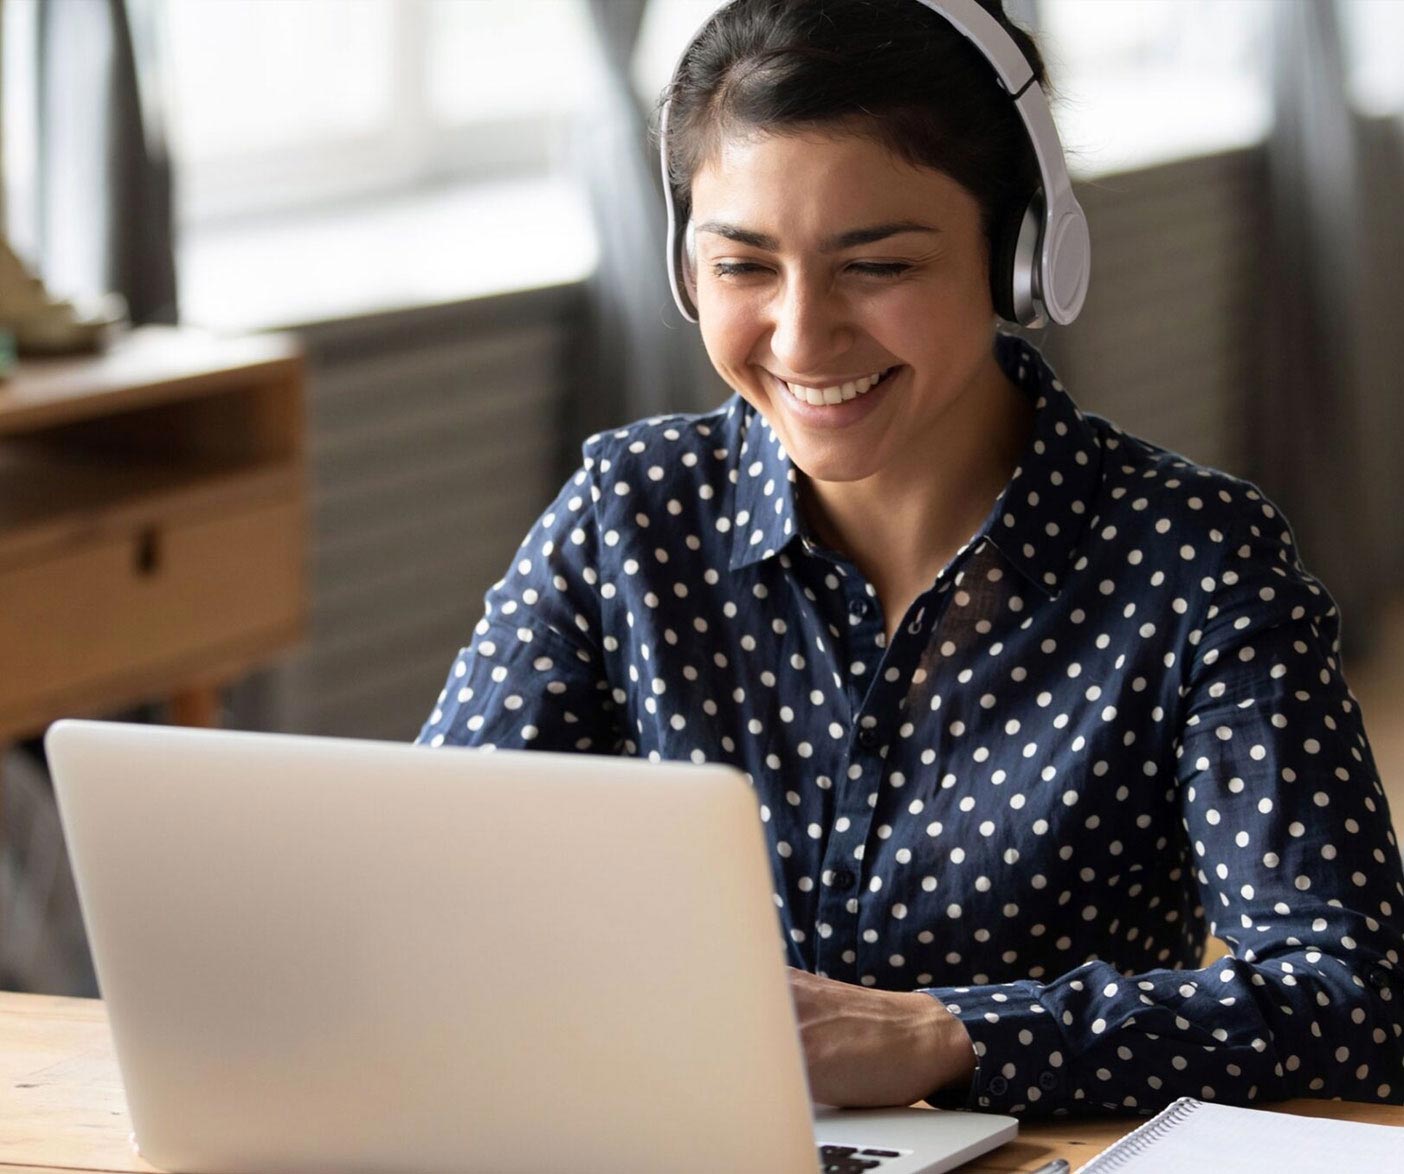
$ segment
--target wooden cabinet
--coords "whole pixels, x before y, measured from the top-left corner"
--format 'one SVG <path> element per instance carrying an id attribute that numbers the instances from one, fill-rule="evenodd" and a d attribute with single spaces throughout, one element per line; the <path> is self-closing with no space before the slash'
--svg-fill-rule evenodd
<path id="1" fill-rule="evenodd" d="M 208 722 L 217 712 L 217 689 L 298 642 L 306 617 L 302 361 L 294 340 L 277 334 L 224 339 L 182 328 L 150 327 L 132 331 L 99 357 L 23 361 L 0 387 L 0 742 L 34 734 L 61 715 L 97 715 L 143 701 L 170 698 L 174 720 Z"/>

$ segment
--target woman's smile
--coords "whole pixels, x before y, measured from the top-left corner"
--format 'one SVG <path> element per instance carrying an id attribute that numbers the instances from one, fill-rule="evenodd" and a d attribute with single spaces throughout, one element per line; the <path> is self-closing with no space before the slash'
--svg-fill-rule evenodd
<path id="1" fill-rule="evenodd" d="M 859 379 L 829 384 L 825 386 L 787 381 L 771 372 L 766 372 L 771 398 L 801 426 L 813 428 L 845 428 L 861 420 L 874 411 L 893 385 L 907 369 L 901 365 L 887 367 Z"/>

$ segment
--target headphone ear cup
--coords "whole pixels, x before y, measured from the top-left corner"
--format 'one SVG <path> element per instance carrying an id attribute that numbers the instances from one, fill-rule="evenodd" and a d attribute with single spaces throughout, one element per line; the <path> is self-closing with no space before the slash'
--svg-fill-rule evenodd
<path id="1" fill-rule="evenodd" d="M 1024 218 L 1022 209 L 1005 211 L 996 222 L 991 238 L 989 273 L 992 300 L 995 311 L 1003 320 L 1016 323 L 1014 269 L 1018 251 L 1019 237 Z"/>
<path id="2" fill-rule="evenodd" d="M 992 300 L 997 313 L 1007 321 L 1024 326 L 1042 325 L 1042 312 L 1039 299 L 1041 285 L 1035 271 L 1040 262 L 1040 238 L 1043 230 L 1044 208 L 1041 191 L 1037 191 L 1022 209 L 1006 213 L 992 241 L 990 271 Z"/>

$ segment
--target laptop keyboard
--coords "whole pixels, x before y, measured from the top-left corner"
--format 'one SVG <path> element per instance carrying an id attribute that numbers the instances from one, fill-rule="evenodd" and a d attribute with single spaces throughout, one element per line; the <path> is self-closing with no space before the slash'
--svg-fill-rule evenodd
<path id="1" fill-rule="evenodd" d="M 823 1174 L 855 1174 L 882 1166 L 885 1159 L 900 1157 L 900 1152 L 891 1150 L 837 1145 L 824 1145 L 819 1147 L 820 1167 Z"/>

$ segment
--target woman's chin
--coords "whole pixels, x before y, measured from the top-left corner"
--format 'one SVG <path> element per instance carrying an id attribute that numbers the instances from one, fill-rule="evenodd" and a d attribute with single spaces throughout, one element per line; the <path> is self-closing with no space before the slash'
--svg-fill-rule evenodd
<path id="1" fill-rule="evenodd" d="M 801 437 L 786 445 L 786 450 L 798 470 L 810 481 L 833 483 L 844 483 L 861 481 L 873 475 L 879 470 L 880 462 L 877 452 L 870 446 L 863 446 L 860 451 L 855 451 L 855 446 L 838 442 L 813 442 Z"/>

